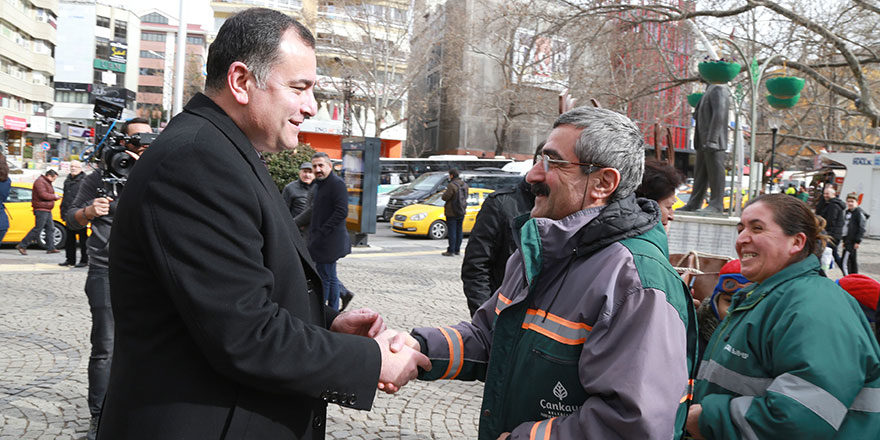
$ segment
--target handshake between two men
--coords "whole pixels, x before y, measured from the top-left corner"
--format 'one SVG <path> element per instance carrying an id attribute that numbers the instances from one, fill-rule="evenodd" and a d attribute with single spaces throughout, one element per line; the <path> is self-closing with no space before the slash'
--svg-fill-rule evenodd
<path id="1" fill-rule="evenodd" d="M 431 371 L 431 364 L 428 358 L 421 353 L 419 344 L 415 338 L 404 332 L 387 329 L 383 318 L 376 312 L 366 308 L 362 308 L 349 312 L 344 312 L 337 316 L 331 325 L 330 330 L 336 332 L 363 336 L 373 338 L 379 346 L 381 354 L 381 366 L 378 389 L 390 394 L 396 393 L 399 389 L 418 376 L 419 367 L 427 371 Z"/>

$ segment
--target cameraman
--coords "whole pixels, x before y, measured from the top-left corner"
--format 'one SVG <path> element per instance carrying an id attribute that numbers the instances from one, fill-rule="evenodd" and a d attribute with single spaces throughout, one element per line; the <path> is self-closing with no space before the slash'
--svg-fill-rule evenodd
<path id="1" fill-rule="evenodd" d="M 113 349 L 114 323 L 111 309 L 108 271 L 109 263 L 109 241 L 114 212 L 118 201 L 106 194 L 112 194 L 104 180 L 108 170 L 107 160 L 101 160 L 97 171 L 91 173 L 83 180 L 72 206 L 64 214 L 68 225 L 73 228 L 81 228 L 92 222 L 91 234 L 87 242 L 89 267 L 85 288 L 92 317 L 92 326 L 90 340 L 92 345 L 88 368 L 88 402 L 91 418 L 87 439 L 94 439 L 109 379 Z M 131 141 L 130 137 L 143 133 L 151 133 L 152 129 L 145 118 L 133 118 L 123 124 L 120 131 L 127 136 L 125 143 L 126 151 L 118 154 L 128 154 L 135 160 L 149 145 L 141 145 L 138 140 Z"/>

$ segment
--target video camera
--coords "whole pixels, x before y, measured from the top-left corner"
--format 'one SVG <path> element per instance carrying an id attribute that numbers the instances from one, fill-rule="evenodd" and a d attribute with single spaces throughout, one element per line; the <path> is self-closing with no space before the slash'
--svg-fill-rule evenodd
<path id="1" fill-rule="evenodd" d="M 148 145 L 152 143 L 158 135 L 153 133 L 141 133 L 130 136 L 119 131 L 116 127 L 122 116 L 123 106 L 100 98 L 96 98 L 93 111 L 96 120 L 95 129 L 95 139 L 99 140 L 92 156 L 102 166 L 103 172 L 102 178 L 105 184 L 104 195 L 116 198 L 118 192 L 117 187 L 124 185 L 131 170 L 136 160 L 127 153 L 126 143 L 130 143 L 135 146 Z"/>

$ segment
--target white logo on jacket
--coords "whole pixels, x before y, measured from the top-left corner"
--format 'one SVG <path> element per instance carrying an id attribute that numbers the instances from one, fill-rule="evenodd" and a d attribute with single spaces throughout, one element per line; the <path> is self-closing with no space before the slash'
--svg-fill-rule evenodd
<path id="1" fill-rule="evenodd" d="M 568 393 L 564 386 L 558 381 L 556 385 L 553 390 L 553 394 L 560 400 L 564 400 L 568 395 Z"/>
<path id="2" fill-rule="evenodd" d="M 744 360 L 748 359 L 749 355 L 749 354 L 732 347 L 729 343 L 724 346 L 724 349 L 732 354 L 741 358 Z"/>

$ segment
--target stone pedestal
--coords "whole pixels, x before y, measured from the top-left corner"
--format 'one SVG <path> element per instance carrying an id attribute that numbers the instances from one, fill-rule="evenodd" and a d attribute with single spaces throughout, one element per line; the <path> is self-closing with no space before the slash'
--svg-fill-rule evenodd
<path id="1" fill-rule="evenodd" d="M 676 212 L 674 221 L 670 222 L 670 228 L 668 234 L 669 251 L 671 254 L 695 251 L 737 258 L 735 247 L 735 241 L 738 234 L 736 226 L 739 221 L 738 217 L 702 215 L 680 212 Z"/>

